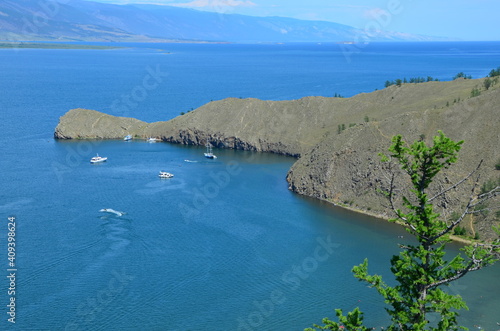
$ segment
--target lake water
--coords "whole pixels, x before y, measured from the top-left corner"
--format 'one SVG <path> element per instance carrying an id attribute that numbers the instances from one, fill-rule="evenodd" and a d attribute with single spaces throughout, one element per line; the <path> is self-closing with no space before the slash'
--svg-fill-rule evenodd
<path id="1" fill-rule="evenodd" d="M 336 92 L 346 97 L 383 88 L 385 80 L 421 76 L 449 80 L 461 70 L 477 79 L 500 65 L 500 42 L 478 43 L 375 43 L 346 51 L 333 44 L 238 45 L 166 44 L 124 44 L 128 48 L 108 50 L 0 50 L 0 104 L 1 146 L 0 237 L 0 280 L 0 329 L 34 330 L 302 330 L 326 316 L 334 317 L 333 308 L 349 310 L 359 305 L 366 314 L 366 321 L 377 328 L 387 323 L 379 295 L 352 277 L 351 267 L 369 257 L 371 271 L 390 277 L 388 270 L 390 255 L 398 253 L 399 236 L 406 233 L 399 227 L 288 192 L 285 176 L 294 159 L 277 155 L 215 149 L 216 161 L 203 158 L 204 148 L 137 141 L 55 141 L 52 134 L 60 116 L 73 108 L 87 108 L 148 121 L 168 120 L 212 100 L 234 97 L 282 100 L 314 95 L 333 96 Z M 469 275 L 449 288 L 464 297 L 471 310 L 462 313 L 461 322 L 468 327 L 476 325 L 495 331 L 500 309 L 499 265 Z M 8 267 L 8 216 L 16 217 L 16 265 Z M 16 324 L 8 323 L 10 298 L 15 298 Z M 110 159 L 105 164 L 91 165 L 88 160 L 97 153 Z M 15 268 L 15 294 L 9 294 L 9 268 Z M 176 177 L 164 181 L 156 176 L 160 170 L 172 172 Z M 123 216 L 99 212 L 103 207 L 125 212 Z"/>

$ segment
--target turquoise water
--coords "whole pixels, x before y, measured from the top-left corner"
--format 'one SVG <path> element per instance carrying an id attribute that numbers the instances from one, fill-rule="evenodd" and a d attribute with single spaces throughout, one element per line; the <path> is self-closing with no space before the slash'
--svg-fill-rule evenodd
<path id="1" fill-rule="evenodd" d="M 500 63 L 500 43 L 431 43 L 427 44 L 372 44 L 347 58 L 337 45 L 296 44 L 288 45 L 174 45 L 130 45 L 125 49 L 100 51 L 90 50 L 0 50 L 1 180 L 0 215 L 6 222 L 9 215 L 16 216 L 16 324 L 8 323 L 7 247 L 0 251 L 5 262 L 0 269 L 0 303 L 1 309 L 0 329 L 35 330 L 300 330 L 333 314 L 333 308 L 351 309 L 358 305 L 366 312 L 366 320 L 375 326 L 384 325 L 383 303 L 373 291 L 353 278 L 349 270 L 368 256 L 372 270 L 388 277 L 389 256 L 397 252 L 398 236 L 405 233 L 397 227 L 288 192 L 285 176 L 294 159 L 275 155 L 216 149 L 217 160 L 203 159 L 204 148 L 134 141 L 54 141 L 52 136 L 59 117 L 71 108 L 82 107 L 149 121 L 167 120 L 207 102 L 226 97 L 254 97 L 277 100 L 338 93 L 347 96 L 382 88 L 386 79 L 431 75 L 445 81 L 461 71 L 481 78 Z M 449 289 L 465 297 L 471 309 L 461 319 L 468 326 L 480 325 L 490 331 L 495 329 L 500 303 L 499 266 L 473 273 Z M 90 165 L 88 160 L 97 153 L 110 159 L 104 164 Z M 127 213 L 119 218 L 98 211 L 107 207 Z M 175 177 L 164 181 L 156 177 L 160 169 L 174 173 Z M 0 240 L 6 243 L 7 226 L 0 230 Z"/>

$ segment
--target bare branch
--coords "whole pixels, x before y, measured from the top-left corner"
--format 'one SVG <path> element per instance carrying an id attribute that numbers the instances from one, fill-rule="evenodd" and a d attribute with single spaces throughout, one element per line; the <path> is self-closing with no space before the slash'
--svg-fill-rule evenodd
<path id="1" fill-rule="evenodd" d="M 456 280 L 461 278 L 467 274 L 469 272 L 478 270 L 482 268 L 484 266 L 478 266 L 472 267 L 475 265 L 471 262 L 471 266 L 464 269 L 458 272 L 457 273 L 456 275 L 439 281 L 425 286 L 426 290 L 431 289 L 447 283 L 449 283 Z"/>
<path id="2" fill-rule="evenodd" d="M 466 215 L 474 213 L 473 208 L 479 203 L 476 203 L 478 198 L 475 195 L 476 190 L 479 185 L 479 181 L 481 177 L 479 173 L 472 187 L 468 202 L 461 215 L 458 219 L 450 224 L 443 230 L 435 236 L 430 238 L 428 241 L 433 242 L 444 235 L 448 233 L 457 225 L 463 220 Z M 472 174 L 478 170 L 480 165 L 481 165 L 482 161 L 481 161 L 476 169 L 467 176 L 468 179 Z M 482 196 L 485 194 L 481 195 Z"/>
<path id="3" fill-rule="evenodd" d="M 495 249 L 500 248 L 500 243 L 498 244 L 485 244 L 480 243 L 476 244 L 476 246 L 481 247 L 490 248 Z"/>
<path id="4" fill-rule="evenodd" d="M 500 194 L 500 186 L 497 186 L 491 190 L 476 197 L 471 205 L 471 209 L 477 206 L 482 204 L 487 201 L 494 198 Z M 486 208 L 479 210 L 471 212 L 470 213 L 480 212 L 485 210 L 489 210 L 498 208 L 498 206 L 497 206 L 490 208 Z"/>
<path id="5" fill-rule="evenodd" d="M 456 272 L 454 276 L 446 278 L 441 280 L 425 286 L 426 289 L 434 288 L 443 284 L 449 283 L 463 277 L 469 272 L 479 270 L 491 264 L 493 262 L 484 260 L 493 256 L 494 252 L 500 245 L 496 245 L 476 244 L 470 258 L 471 259 L 468 265 L 463 269 Z M 488 253 L 485 258 L 477 259 L 474 254 L 476 253 L 478 248 L 484 248 L 488 250 Z"/>
<path id="6" fill-rule="evenodd" d="M 485 208 L 478 210 L 469 211 L 468 214 L 475 214 L 487 211 L 491 211 L 496 209 L 500 209 L 500 206 L 494 206 L 496 207 L 491 207 Z"/>
<path id="7" fill-rule="evenodd" d="M 479 195 L 478 198 L 479 199 L 489 199 L 496 196 L 500 193 L 500 186 L 496 186 L 496 187 L 487 192 L 484 193 Z"/>
<path id="8" fill-rule="evenodd" d="M 482 164 L 483 160 L 481 160 L 476 168 L 461 180 L 455 184 L 444 190 L 440 192 L 439 192 L 434 196 L 428 200 L 430 202 L 449 191 L 457 187 L 470 178 L 474 173 L 478 171 Z"/>

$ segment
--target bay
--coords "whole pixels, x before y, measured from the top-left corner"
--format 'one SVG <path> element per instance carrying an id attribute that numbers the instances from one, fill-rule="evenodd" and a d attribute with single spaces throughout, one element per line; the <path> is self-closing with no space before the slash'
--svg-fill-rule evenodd
<path id="1" fill-rule="evenodd" d="M 16 216 L 17 264 L 17 324 L 7 323 L 8 281 L 1 282 L 2 326 L 23 330 L 300 330 L 333 314 L 333 308 L 351 309 L 359 305 L 366 313 L 366 320 L 377 328 L 386 322 L 380 297 L 353 278 L 349 270 L 368 256 L 372 270 L 388 277 L 389 257 L 398 252 L 399 235 L 406 235 L 399 227 L 291 193 L 284 178 L 294 159 L 276 155 L 217 149 L 218 160 L 203 159 L 204 148 L 135 141 L 54 141 L 52 136 L 59 117 L 72 108 L 82 107 L 148 121 L 168 120 L 212 100 L 234 97 L 282 100 L 314 95 L 333 96 L 336 92 L 346 97 L 383 88 L 385 80 L 427 76 L 449 81 L 458 71 L 482 78 L 500 63 L 500 42 L 455 43 L 375 43 L 347 49 L 335 44 L 236 45 L 186 44 L 122 44 L 126 48 L 109 50 L 0 49 L 0 101 L 2 190 L 0 194 L 0 217 Z M 500 268 L 496 266 L 469 275 L 449 288 L 451 292 L 463 295 L 471 308 L 461 318 L 465 326 L 479 325 L 493 331 L 497 322 L 500 288 L 496 281 Z M 97 153 L 110 159 L 104 164 L 92 165 L 87 161 Z M 98 211 L 104 207 L 126 212 L 121 218 Z M 161 169 L 175 174 L 173 179 L 161 180 L 156 176 Z M 7 249 L 1 271 L 7 277 Z M 0 231 L 0 242 L 7 239 L 7 227 Z"/>

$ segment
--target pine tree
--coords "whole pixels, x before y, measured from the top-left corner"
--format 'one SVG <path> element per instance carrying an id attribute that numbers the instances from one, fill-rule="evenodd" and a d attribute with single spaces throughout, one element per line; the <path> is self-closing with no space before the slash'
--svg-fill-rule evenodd
<path id="1" fill-rule="evenodd" d="M 411 192 L 413 197 L 401 196 L 404 209 L 395 208 L 399 190 L 394 186 L 396 173 L 392 171 L 389 183 L 384 191 L 396 216 L 393 221 L 400 221 L 404 223 L 408 232 L 415 236 L 419 245 L 405 245 L 398 256 L 393 256 L 391 260 L 391 271 L 395 276 L 397 285 L 393 287 L 384 282 L 380 275 L 368 275 L 368 263 L 366 259 L 362 264 L 353 268 L 355 277 L 375 288 L 389 306 L 386 310 L 391 320 L 388 330 L 414 331 L 427 330 L 449 331 L 461 328 L 457 323 L 458 310 L 466 308 L 466 304 L 460 296 L 447 293 L 441 288 L 473 271 L 478 270 L 496 262 L 496 256 L 500 251 L 500 239 L 490 244 L 471 244 L 463 248 L 463 254 L 458 254 L 450 260 L 444 260 L 446 242 L 450 242 L 449 235 L 453 229 L 459 225 L 466 215 L 478 212 L 476 207 L 499 195 L 500 187 L 496 186 L 489 191 L 477 195 L 479 176 L 475 180 L 470 198 L 461 214 L 454 220 L 444 221 L 434 209 L 433 202 L 473 177 L 480 165 L 464 179 L 449 187 L 431 195 L 430 187 L 436 175 L 443 169 L 447 168 L 456 162 L 463 141 L 454 142 L 439 131 L 438 136 L 434 137 L 433 146 L 427 146 L 423 140 L 415 141 L 410 147 L 405 143 L 400 135 L 394 137 L 389 156 L 382 155 L 383 161 L 396 160 L 405 174 L 409 176 L 412 185 Z M 324 326 L 313 325 L 320 330 L 334 330 L 365 331 L 370 329 L 363 325 L 363 313 L 357 308 L 344 317 L 341 310 L 335 310 L 340 322 L 334 322 L 327 318 L 323 320 Z M 428 313 L 437 313 L 441 319 L 437 325 L 429 325 Z M 500 227 L 494 230 L 500 235 Z"/>

